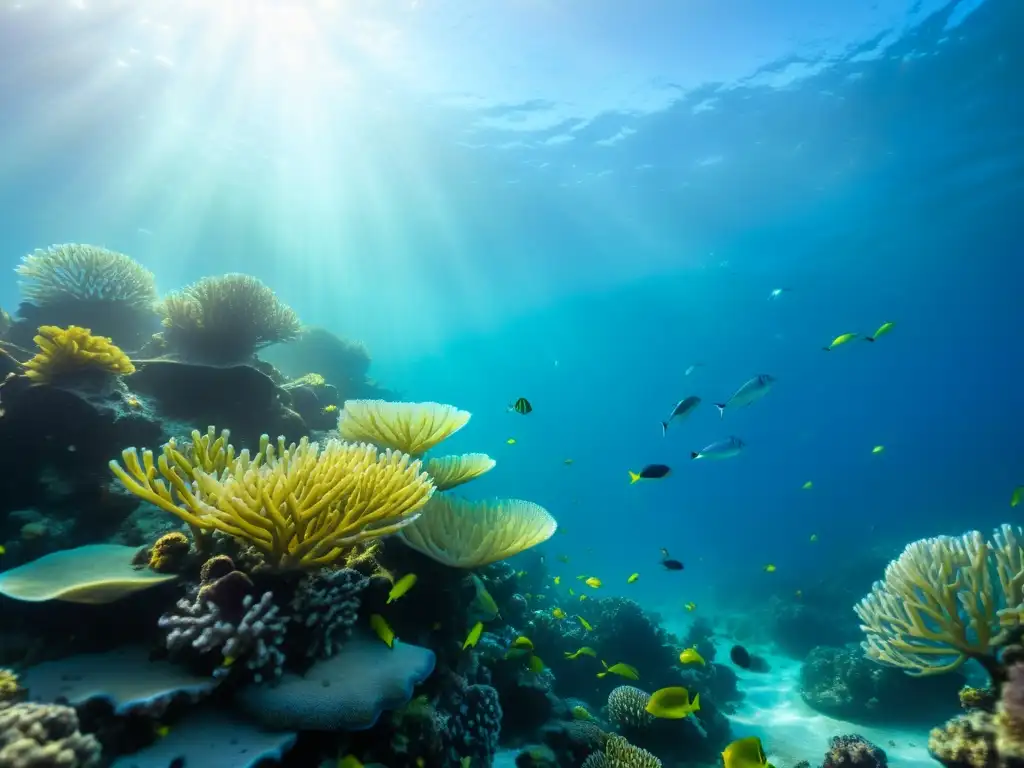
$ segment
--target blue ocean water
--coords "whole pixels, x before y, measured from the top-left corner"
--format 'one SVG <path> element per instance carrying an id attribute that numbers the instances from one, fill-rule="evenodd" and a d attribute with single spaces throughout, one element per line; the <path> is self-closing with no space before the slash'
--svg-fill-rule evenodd
<path id="1" fill-rule="evenodd" d="M 570 558 L 565 573 L 599 573 L 607 587 L 674 611 L 688 600 L 758 599 L 803 587 L 846 560 L 880 546 L 895 553 L 909 539 L 1013 521 L 1009 494 L 1023 480 L 1020 287 L 1024 282 L 1019 231 L 1024 174 L 1022 7 L 1013 0 L 897 0 L 813 2 L 504 2 L 489 8 L 450 1 L 225 3 L 20 0 L 0 5 L 0 205 L 3 209 L 1 306 L 18 303 L 13 269 L 24 254 L 54 242 L 88 242 L 127 252 L 156 273 L 162 291 L 210 274 L 244 270 L 266 281 L 309 322 L 367 342 L 376 378 L 408 399 L 449 401 L 475 414 L 452 448 L 491 452 L 500 464 L 467 493 L 531 498 L 553 511 L 563 528 L 545 551 Z M 758 372 L 779 379 L 766 399 L 721 419 L 711 406 Z M 690 452 L 731 434 L 748 443 L 744 454 L 727 462 L 690 462 Z M 695 393 L 706 403 L 664 438 L 658 425 L 677 400 Z M 842 332 L 870 333 L 888 320 L 896 329 L 873 345 L 859 339 L 826 354 L 821 349 Z M 627 473 L 655 461 L 673 467 L 666 480 L 629 485 Z M 659 570 L 660 547 L 687 563 L 682 575 Z M 535 406 L 527 418 L 505 410 L 521 395 Z"/>

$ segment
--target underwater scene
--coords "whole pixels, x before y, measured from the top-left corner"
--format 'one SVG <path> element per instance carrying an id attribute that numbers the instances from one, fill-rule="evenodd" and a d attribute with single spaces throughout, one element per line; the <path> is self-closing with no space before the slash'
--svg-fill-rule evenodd
<path id="1" fill-rule="evenodd" d="M 0 664 L 0 768 L 1024 768 L 1024 306 L 1024 4 L 1019 0 L 491 0 L 0 0 Z"/>

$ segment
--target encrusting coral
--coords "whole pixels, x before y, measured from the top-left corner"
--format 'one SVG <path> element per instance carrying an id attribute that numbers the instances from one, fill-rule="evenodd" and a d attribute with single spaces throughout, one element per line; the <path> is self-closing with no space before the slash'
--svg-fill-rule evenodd
<path id="1" fill-rule="evenodd" d="M 165 297 L 160 306 L 164 341 L 183 359 L 219 363 L 236 363 L 248 361 L 258 349 L 271 344 L 287 341 L 297 336 L 301 328 L 297 314 L 279 299 L 273 290 L 254 277 L 242 274 L 230 274 L 216 277 L 205 277 L 181 290 Z"/>
<path id="2" fill-rule="evenodd" d="M 35 250 L 32 254 L 25 256 L 15 271 L 22 279 L 18 285 L 25 299 L 35 305 L 44 306 L 66 301 L 116 302 L 138 310 L 150 311 L 157 297 L 154 275 L 127 255 L 95 246 L 80 244 L 63 244 Z"/>
<path id="3" fill-rule="evenodd" d="M 911 542 L 897 560 L 887 566 L 883 580 L 874 584 L 871 592 L 855 608 L 867 636 L 863 644 L 866 654 L 875 661 L 902 669 L 913 675 L 941 674 L 957 669 L 970 658 L 982 664 L 998 684 L 1002 674 L 996 651 L 1020 631 L 1024 609 L 1024 561 L 1017 531 L 1005 524 L 988 540 L 977 530 L 956 538 L 946 536 Z"/>
<path id="4" fill-rule="evenodd" d="M 508 558 L 547 540 L 555 533 L 557 526 L 555 519 L 543 508 L 531 502 L 519 500 L 501 500 L 472 502 L 448 496 L 435 495 L 426 505 L 421 516 L 399 532 L 399 536 L 412 548 L 445 565 L 460 568 L 473 568 Z"/>
<path id="5" fill-rule="evenodd" d="M 171 464 L 166 451 L 154 462 L 153 452 L 128 449 L 122 453 L 125 469 L 113 460 L 110 468 L 129 491 L 184 520 L 195 531 L 217 530 L 257 549 L 271 567 L 317 568 L 338 562 L 360 541 L 393 534 L 414 520 L 435 490 L 430 478 L 421 469 L 421 462 L 394 450 L 381 453 L 373 446 L 329 439 L 323 446 L 305 439 L 286 447 L 281 437 L 276 447 L 269 445 L 252 459 L 245 450 L 217 476 L 193 466 L 194 483 L 188 484 L 182 471 Z"/>
<path id="6" fill-rule="evenodd" d="M 92 335 L 89 329 L 72 326 L 61 328 L 54 326 L 41 326 L 34 340 L 40 351 L 24 365 L 26 376 L 36 382 L 51 384 L 83 372 L 96 372 L 113 375 L 127 375 L 135 372 L 135 367 L 125 353 L 108 338 Z"/>

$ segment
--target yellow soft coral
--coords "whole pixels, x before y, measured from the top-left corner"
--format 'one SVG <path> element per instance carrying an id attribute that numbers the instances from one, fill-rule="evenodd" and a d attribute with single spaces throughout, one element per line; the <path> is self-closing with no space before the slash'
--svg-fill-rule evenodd
<path id="1" fill-rule="evenodd" d="M 0 667 L 0 702 L 8 702 L 19 698 L 23 691 L 19 683 L 18 675 L 11 669 Z"/>
<path id="2" fill-rule="evenodd" d="M 992 671 L 996 669 L 994 649 L 1006 642 L 1010 630 L 1021 625 L 1024 608 L 1024 565 L 1017 531 L 1004 524 L 989 541 L 976 530 L 957 538 L 939 536 L 910 543 L 898 559 L 887 566 L 883 580 L 874 584 L 871 592 L 855 608 L 867 637 L 863 644 L 867 656 L 881 663 L 900 668 L 915 676 L 944 673 L 957 669 L 968 659 L 975 658 Z"/>
<path id="3" fill-rule="evenodd" d="M 73 326 L 62 328 L 55 326 L 40 326 L 34 340 L 40 351 L 24 365 L 27 377 L 41 383 L 50 383 L 65 376 L 91 370 L 117 375 L 134 374 L 135 368 L 128 356 L 108 338 L 92 335 L 89 329 Z"/>
<path id="4" fill-rule="evenodd" d="M 374 446 L 329 440 L 323 446 L 305 439 L 287 447 L 281 437 L 275 447 L 263 439 L 260 452 L 253 458 L 244 450 L 218 475 L 191 465 L 193 483 L 187 482 L 188 473 L 178 466 L 171 447 L 155 460 L 151 451 L 125 450 L 122 454 L 125 467 L 111 461 L 110 468 L 129 491 L 175 515 L 199 531 L 218 530 L 258 549 L 269 566 L 315 568 L 342 562 L 357 543 L 394 533 L 415 519 L 435 488 L 419 461 L 396 451 L 379 452 Z"/>

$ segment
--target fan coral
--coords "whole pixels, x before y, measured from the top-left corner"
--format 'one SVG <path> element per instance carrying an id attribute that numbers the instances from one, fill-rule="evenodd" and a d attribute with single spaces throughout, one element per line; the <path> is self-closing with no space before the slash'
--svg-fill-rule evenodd
<path id="1" fill-rule="evenodd" d="M 452 497 L 437 495 L 430 500 L 419 519 L 401 531 L 400 536 L 410 547 L 445 565 L 462 568 L 472 568 L 505 559 L 546 541 L 556 532 L 557 524 L 553 517 L 543 508 L 531 502 L 516 500 L 497 500 L 489 502 L 471 502 Z"/>
<path id="2" fill-rule="evenodd" d="M 295 620 L 309 632 L 311 638 L 304 644 L 310 657 L 327 658 L 335 654 L 350 636 L 357 619 L 363 590 L 370 584 L 369 579 L 356 570 L 346 568 L 307 577 L 299 586 L 291 602 L 291 611 Z"/>
<path id="3" fill-rule="evenodd" d="M 317 568 L 339 562 L 356 543 L 394 533 L 417 518 L 420 509 L 435 491 L 429 477 L 421 471 L 421 462 L 391 450 L 379 455 L 375 447 L 328 440 L 323 447 L 306 439 L 287 447 L 280 437 L 277 446 L 268 446 L 252 460 L 245 450 L 218 476 L 193 468 L 194 482 L 191 487 L 167 458 L 167 448 L 155 464 L 152 453 L 126 449 L 122 454 L 126 469 L 113 460 L 109 467 L 129 491 L 184 520 L 195 530 L 218 530 L 256 548 L 273 567 Z"/>
<path id="4" fill-rule="evenodd" d="M 16 271 L 23 279 L 19 284 L 23 297 L 32 304 L 43 306 L 69 300 L 77 301 L 117 302 L 133 308 L 149 311 L 156 300 L 156 289 L 153 274 L 126 255 L 95 246 L 76 244 L 65 244 L 37 250 L 23 258 Z"/>
<path id="5" fill-rule="evenodd" d="M 8 704 L 0 703 L 0 765 L 21 768 L 56 766 L 63 768 L 89 768 L 99 763 L 101 746 L 94 736 L 80 733 L 77 715 L 73 708 L 55 704 L 42 704 L 30 703 Z"/>
<path id="6" fill-rule="evenodd" d="M 290 340 L 298 335 L 301 327 L 297 314 L 277 297 L 273 290 L 254 277 L 242 274 L 230 274 L 222 276 L 203 278 L 180 291 L 169 294 L 161 304 L 163 339 L 184 359 L 221 363 L 248 361 L 258 349 L 271 344 Z"/>
<path id="7" fill-rule="evenodd" d="M 380 400 L 347 400 L 339 418 L 338 431 L 343 439 L 369 442 L 384 448 L 391 448 L 415 456 L 420 456 L 465 426 L 471 416 L 470 412 L 459 410 L 453 406 L 430 402 L 417 403 L 391 402 Z"/>
<path id="8" fill-rule="evenodd" d="M 887 566 L 883 581 L 875 583 L 871 592 L 855 608 L 867 637 L 862 645 L 867 655 L 878 662 L 906 670 L 911 675 L 939 674 L 958 669 L 967 659 L 976 658 L 998 682 L 1001 673 L 993 650 L 1007 641 L 1010 631 L 1020 626 L 1024 603 L 1024 564 L 1017 531 L 1005 524 L 989 541 L 976 530 L 957 538 L 940 537 L 911 542 L 897 560 Z"/>
<path id="9" fill-rule="evenodd" d="M 265 592 L 257 602 L 252 595 L 246 595 L 241 601 L 241 618 L 236 621 L 226 615 L 220 606 L 199 594 L 191 601 L 184 598 L 178 601 L 176 612 L 164 614 L 159 621 L 160 628 L 167 630 L 166 647 L 173 652 L 189 647 L 202 654 L 220 652 L 225 660 L 213 673 L 218 677 L 228 675 L 235 661 L 244 658 L 246 667 L 253 672 L 256 682 L 260 682 L 264 676 L 279 677 L 286 657 L 279 647 L 283 642 L 288 618 L 280 616 L 271 592 Z"/>
<path id="10" fill-rule="evenodd" d="M 97 372 L 114 375 L 125 375 L 134 373 L 135 369 L 127 355 L 108 338 L 93 336 L 89 329 L 71 326 L 65 329 L 54 326 L 41 326 L 34 340 L 40 351 L 25 364 L 26 376 L 39 383 L 53 383 L 76 374 L 87 372 Z"/>
<path id="11" fill-rule="evenodd" d="M 621 729 L 633 729 L 646 727 L 656 719 L 645 710 L 650 699 L 650 694 L 633 686 L 624 685 L 617 687 L 610 692 L 607 702 L 607 709 L 609 720 L 617 727 Z"/>
<path id="12" fill-rule="evenodd" d="M 450 489 L 481 476 L 492 469 L 497 462 L 485 454 L 474 453 L 468 454 L 442 457 L 429 459 L 426 465 L 426 470 L 433 479 L 438 490 L 442 491 Z"/>

